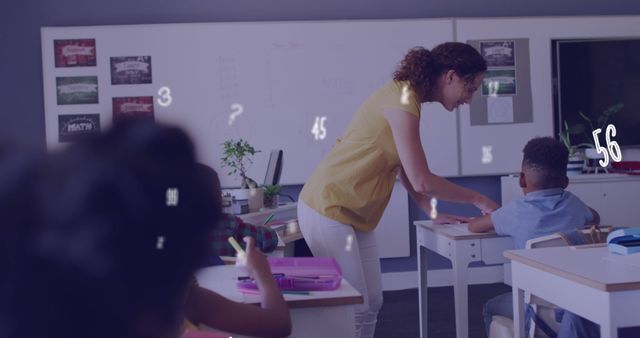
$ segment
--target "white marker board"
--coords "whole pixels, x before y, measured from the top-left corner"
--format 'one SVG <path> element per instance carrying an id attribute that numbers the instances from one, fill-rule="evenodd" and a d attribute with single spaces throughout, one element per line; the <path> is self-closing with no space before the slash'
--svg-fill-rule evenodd
<path id="1" fill-rule="evenodd" d="M 345 130 L 356 110 L 371 93 L 390 79 L 398 63 L 409 49 L 415 46 L 433 47 L 439 43 L 453 39 L 453 28 L 451 19 L 423 20 L 294 22 L 177 24 L 77 27 L 48 27 L 42 29 L 46 140 L 49 147 L 58 146 L 58 115 L 73 114 L 99 114 L 102 130 L 112 123 L 112 97 L 154 96 L 155 119 L 184 127 L 195 141 L 200 160 L 219 169 L 223 141 L 230 138 L 244 138 L 261 151 L 247 173 L 259 183 L 263 181 L 270 151 L 274 149 L 284 149 L 284 162 L 281 184 L 302 184 Z M 439 175 L 458 175 L 456 115 L 447 112 L 439 105 L 424 106 L 422 123 L 423 141 L 431 169 Z M 98 76 L 99 104 L 58 105 L 56 99 L 56 80 L 58 76 Z M 56 68 L 54 61 L 54 39 L 88 39 L 96 40 L 97 66 Z M 118 56 L 151 56 L 152 84 L 112 85 L 109 58 Z M 317 117 L 325 117 L 326 138 L 317 140 L 311 130 Z M 158 105 L 158 90 L 164 86 L 170 87 L 172 100 L 170 107 Z M 222 184 L 226 187 L 238 186 L 240 182 L 221 169 Z M 233 104 L 242 104 L 243 112 L 228 126 Z"/>

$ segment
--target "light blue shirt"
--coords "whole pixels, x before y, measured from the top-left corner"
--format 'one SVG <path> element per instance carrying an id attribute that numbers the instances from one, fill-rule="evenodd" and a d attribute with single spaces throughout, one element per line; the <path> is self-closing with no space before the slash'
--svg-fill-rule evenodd
<path id="1" fill-rule="evenodd" d="M 561 231 L 583 228 L 587 224 L 593 220 L 593 215 L 588 207 L 577 197 L 571 193 L 561 188 L 554 188 L 530 192 L 523 197 L 503 206 L 492 213 L 491 217 L 496 233 L 500 235 L 507 235 L 513 237 L 516 249 L 524 249 L 526 241 L 530 239 L 555 233 Z"/>

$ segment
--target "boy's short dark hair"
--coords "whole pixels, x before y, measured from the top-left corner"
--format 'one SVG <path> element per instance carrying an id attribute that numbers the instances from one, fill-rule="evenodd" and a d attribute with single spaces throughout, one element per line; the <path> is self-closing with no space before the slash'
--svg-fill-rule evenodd
<path id="1" fill-rule="evenodd" d="M 523 160 L 522 164 L 523 168 L 534 170 L 538 173 L 536 183 L 538 189 L 547 189 L 551 188 L 562 187 L 563 180 L 566 176 L 566 172 L 568 159 L 568 151 L 564 145 L 557 140 L 551 137 L 537 137 L 530 140 L 525 146 L 523 150 Z"/>

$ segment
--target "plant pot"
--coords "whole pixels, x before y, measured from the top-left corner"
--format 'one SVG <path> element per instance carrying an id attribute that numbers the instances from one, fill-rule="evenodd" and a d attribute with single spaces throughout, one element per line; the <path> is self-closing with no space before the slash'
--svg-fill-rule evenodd
<path id="1" fill-rule="evenodd" d="M 569 157 L 567 165 L 567 176 L 578 175 L 582 174 L 583 169 L 584 165 L 584 159 L 582 156 L 578 155 L 574 155 Z"/>
<path id="2" fill-rule="evenodd" d="M 232 196 L 237 200 L 248 200 L 249 208 L 249 212 L 256 212 L 260 210 L 263 206 L 264 202 L 264 191 L 260 188 L 252 188 L 248 189 L 235 189 L 229 190 Z"/>
<path id="3" fill-rule="evenodd" d="M 602 152 L 598 153 L 595 148 L 589 148 L 585 149 L 585 155 L 587 163 L 587 166 L 590 167 L 594 168 L 601 167 L 599 163 L 599 160 L 604 160 L 604 155 L 606 155 Z"/>
<path id="4" fill-rule="evenodd" d="M 279 203 L 279 196 L 277 195 L 265 195 L 264 198 L 264 207 L 267 208 L 277 208 Z"/>

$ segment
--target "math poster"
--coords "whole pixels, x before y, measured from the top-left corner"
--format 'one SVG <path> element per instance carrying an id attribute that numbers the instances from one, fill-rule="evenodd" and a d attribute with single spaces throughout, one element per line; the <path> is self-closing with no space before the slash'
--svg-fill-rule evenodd
<path id="1" fill-rule="evenodd" d="M 110 57 L 111 75 L 111 81 L 112 85 L 131 84 L 148 84 L 152 83 L 152 75 L 151 56 L 124 56 L 120 57 Z"/>
<path id="2" fill-rule="evenodd" d="M 56 82 L 57 104 L 60 105 L 83 104 L 97 104 L 99 99 L 98 96 L 98 80 L 97 76 L 81 76 L 79 77 L 56 77 Z"/>
<path id="3" fill-rule="evenodd" d="M 95 39 L 67 39 L 65 40 L 54 40 L 55 67 L 89 67 L 96 66 L 96 44 Z"/>
<path id="4" fill-rule="evenodd" d="M 141 96 L 139 97 L 115 97 L 112 99 L 113 107 L 113 122 L 115 123 L 122 120 L 136 118 L 148 119 L 153 120 L 154 118 L 153 96 Z"/>
<path id="5" fill-rule="evenodd" d="M 59 142 L 75 142 L 96 134 L 100 134 L 100 118 L 99 114 L 76 114 L 72 115 L 58 115 L 59 133 Z"/>

